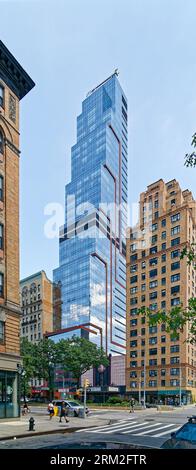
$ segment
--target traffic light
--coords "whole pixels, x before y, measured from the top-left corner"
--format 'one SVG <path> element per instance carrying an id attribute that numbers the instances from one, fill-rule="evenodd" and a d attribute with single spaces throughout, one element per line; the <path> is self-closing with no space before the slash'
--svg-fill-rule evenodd
<path id="1" fill-rule="evenodd" d="M 76 390 L 76 395 L 79 397 L 81 394 L 81 390 L 79 389 Z"/>
<path id="2" fill-rule="evenodd" d="M 85 379 L 84 382 L 84 388 L 85 388 L 89 387 L 90 383 L 89 379 Z"/>

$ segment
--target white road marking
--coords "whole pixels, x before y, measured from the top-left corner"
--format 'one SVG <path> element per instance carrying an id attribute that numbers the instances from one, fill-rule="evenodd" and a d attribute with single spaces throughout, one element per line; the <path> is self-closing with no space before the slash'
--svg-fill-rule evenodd
<path id="1" fill-rule="evenodd" d="M 169 425 L 165 425 L 160 427 L 155 430 L 148 430 L 141 433 L 138 433 L 137 436 L 144 435 L 151 432 L 160 430 L 166 428 L 174 426 L 174 424 L 167 424 Z M 158 424 L 154 425 L 155 426 Z M 151 427 L 153 427 L 152 425 Z"/>
<path id="2" fill-rule="evenodd" d="M 151 423 L 144 422 L 139 424 L 135 426 L 133 426 L 133 428 L 139 427 L 148 428 L 149 428 L 150 424 Z M 124 434 L 128 433 L 132 431 L 132 426 L 130 429 L 131 430 L 125 431 L 121 432 Z M 161 423 L 157 423 L 157 425 L 161 425 Z"/>
<path id="3" fill-rule="evenodd" d="M 165 431 L 162 433 L 157 434 L 154 436 L 151 437 L 160 437 L 164 435 L 169 434 L 169 433 L 177 431 L 181 426 L 177 426 L 179 427 L 175 427 L 174 429 L 170 429 L 169 431 Z"/>
<path id="4" fill-rule="evenodd" d="M 113 424 L 111 425 L 100 426 L 98 427 L 96 426 L 89 429 L 91 430 L 95 430 L 99 431 L 101 429 L 108 428 L 109 426 L 113 426 L 116 424 Z M 76 431 L 77 432 L 90 432 L 88 428 L 87 430 L 85 427 L 85 430 L 81 429 Z M 127 420 L 123 420 L 125 421 L 121 421 L 121 423 L 127 423 Z M 132 417 L 131 419 L 133 419 Z"/>
<path id="5" fill-rule="evenodd" d="M 126 427 L 131 425 L 131 423 L 127 424 L 129 423 L 124 424 L 122 423 L 121 425 L 117 425 L 113 424 L 114 425 L 108 425 L 107 427 L 105 426 L 97 431 L 102 432 L 103 429 L 104 434 L 108 429 L 111 433 L 112 432 L 119 429 L 126 428 Z M 96 429 L 91 432 L 95 432 L 98 430 Z M 132 423 L 137 423 L 137 421 L 133 421 Z"/>

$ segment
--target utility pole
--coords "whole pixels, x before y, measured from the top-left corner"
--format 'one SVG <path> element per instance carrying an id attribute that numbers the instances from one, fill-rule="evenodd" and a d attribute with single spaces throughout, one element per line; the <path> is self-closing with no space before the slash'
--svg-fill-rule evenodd
<path id="1" fill-rule="evenodd" d="M 144 388 L 143 397 L 144 403 L 143 403 L 144 405 L 144 409 L 146 405 L 146 356 L 144 356 Z"/>

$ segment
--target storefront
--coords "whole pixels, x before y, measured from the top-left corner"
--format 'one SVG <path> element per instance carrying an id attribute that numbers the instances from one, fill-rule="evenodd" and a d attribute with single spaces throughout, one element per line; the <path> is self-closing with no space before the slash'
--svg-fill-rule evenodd
<path id="1" fill-rule="evenodd" d="M 0 419 L 5 418 L 16 418 L 20 416 L 19 393 L 19 386 L 18 373 L 14 371 L 6 371 L 0 370 Z"/>

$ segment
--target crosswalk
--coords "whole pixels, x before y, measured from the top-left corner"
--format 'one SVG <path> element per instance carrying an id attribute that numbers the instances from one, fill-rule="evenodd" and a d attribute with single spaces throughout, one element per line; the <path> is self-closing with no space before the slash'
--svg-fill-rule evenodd
<path id="1" fill-rule="evenodd" d="M 132 418 L 127 419 L 129 420 L 120 420 L 117 422 L 109 425 L 93 427 L 94 428 L 82 429 L 75 431 L 81 433 L 90 433 L 94 434 L 99 433 L 108 435 L 117 433 L 118 434 L 123 434 L 127 435 L 128 434 L 136 436 L 143 436 L 147 435 L 147 436 L 156 438 L 169 435 L 173 432 L 177 431 L 181 426 L 174 423 L 164 423 L 158 422 L 154 423 L 146 421 L 141 422 Z"/>

